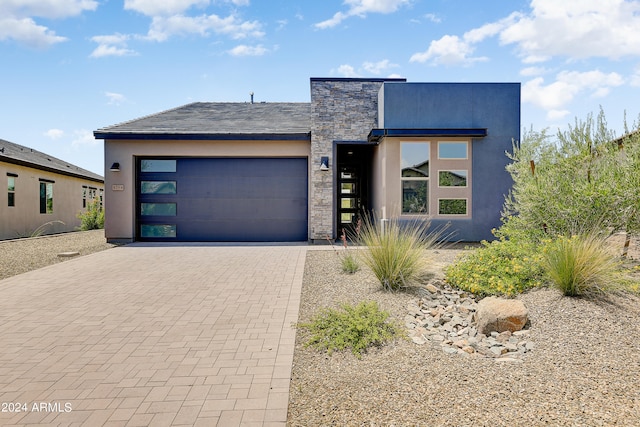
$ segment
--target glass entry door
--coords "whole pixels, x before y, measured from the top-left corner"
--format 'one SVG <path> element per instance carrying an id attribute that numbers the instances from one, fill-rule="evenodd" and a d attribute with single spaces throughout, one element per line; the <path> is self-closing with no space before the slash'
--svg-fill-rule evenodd
<path id="1" fill-rule="evenodd" d="M 341 166 L 339 172 L 338 217 L 339 221 L 338 228 L 338 236 L 342 235 L 343 230 L 346 230 L 347 236 L 351 234 L 357 225 L 362 206 L 362 193 L 359 166 Z"/>

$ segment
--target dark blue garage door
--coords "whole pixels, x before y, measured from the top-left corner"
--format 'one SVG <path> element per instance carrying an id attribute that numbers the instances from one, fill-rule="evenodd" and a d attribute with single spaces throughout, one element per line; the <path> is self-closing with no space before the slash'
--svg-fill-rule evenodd
<path id="1" fill-rule="evenodd" d="M 307 241 L 307 198 L 308 190 L 306 158 L 203 158 L 149 159 L 140 158 L 138 162 L 137 216 L 137 240 L 201 241 Z"/>

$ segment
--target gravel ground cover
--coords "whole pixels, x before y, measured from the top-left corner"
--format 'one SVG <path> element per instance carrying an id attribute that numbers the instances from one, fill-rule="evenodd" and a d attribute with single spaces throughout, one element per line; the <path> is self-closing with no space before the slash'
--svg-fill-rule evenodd
<path id="1" fill-rule="evenodd" d="M 522 356 L 521 362 L 499 362 L 481 357 L 444 354 L 440 347 L 428 344 L 420 346 L 408 340 L 400 340 L 381 348 L 372 349 L 360 361 L 349 352 L 328 355 L 304 347 L 305 333 L 298 330 L 290 392 L 288 425 L 293 426 L 440 426 L 534 426 L 538 425 L 579 426 L 640 426 L 640 298 L 628 294 L 614 295 L 598 300 L 564 298 L 555 290 L 541 289 L 519 296 L 531 312 L 530 338 L 536 345 L 533 351 Z M 375 300 L 401 324 L 407 312 L 407 305 L 418 298 L 417 289 L 392 294 L 383 292 L 374 277 L 365 268 L 353 275 L 342 274 L 338 258 L 332 250 L 314 250 L 310 247 L 306 262 L 299 321 L 308 321 L 320 307 L 337 307 L 341 302 L 354 303 L 364 300 Z M 105 242 L 103 230 L 90 231 L 0 242 L 0 279 L 66 260 L 56 255 L 63 252 L 78 252 L 83 255 L 114 247 Z M 442 249 L 432 253 L 432 273 L 423 280 L 425 284 L 442 279 L 442 267 L 453 261 L 462 249 Z M 629 255 L 636 260 L 640 259 L 637 239 Z"/>
<path id="2" fill-rule="evenodd" d="M 57 254 L 68 252 L 79 252 L 80 256 L 107 249 L 115 246 L 107 243 L 104 234 L 104 230 L 93 230 L 91 231 L 82 231 L 30 238 L 0 241 L 0 280 L 69 259 L 68 257 L 61 257 Z"/>
<path id="3" fill-rule="evenodd" d="M 298 330 L 290 392 L 288 426 L 533 426 L 542 425 L 565 426 L 639 426 L 640 419 L 640 298 L 631 294 L 612 295 L 600 300 L 567 298 L 552 289 L 540 289 L 519 296 L 530 311 L 530 340 L 535 343 L 535 349 L 521 357 L 520 362 L 502 362 L 477 356 L 447 355 L 438 346 L 430 343 L 420 346 L 408 340 L 400 340 L 380 348 L 373 348 L 360 361 L 349 352 L 335 353 L 331 356 L 303 346 L 308 336 L 304 330 Z M 320 307 L 337 307 L 341 302 L 354 303 L 364 300 L 375 300 L 403 326 L 408 303 L 418 298 L 416 289 L 391 294 L 383 292 L 371 273 L 364 269 L 352 275 L 342 273 L 337 255 L 332 251 L 310 251 L 307 256 L 302 293 L 299 322 L 307 322 Z M 452 261 L 461 251 L 444 249 L 433 253 L 433 276 L 424 283 L 434 282 L 442 276 L 442 266 Z"/>

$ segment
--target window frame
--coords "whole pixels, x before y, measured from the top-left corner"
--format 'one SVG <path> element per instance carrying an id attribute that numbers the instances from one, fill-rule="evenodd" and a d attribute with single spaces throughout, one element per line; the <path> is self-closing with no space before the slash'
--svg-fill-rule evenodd
<path id="1" fill-rule="evenodd" d="M 7 207 L 15 207 L 15 203 L 16 185 L 15 183 L 18 176 L 17 174 L 7 173 Z"/>
<path id="2" fill-rule="evenodd" d="M 397 141 L 397 148 L 399 191 L 397 202 L 400 206 L 400 216 L 409 218 L 419 216 L 437 219 L 472 219 L 472 214 L 473 138 L 454 138 L 450 139 L 433 137 L 415 137 L 411 138 L 393 138 L 388 142 Z M 404 143 L 428 143 L 430 147 L 428 177 L 402 177 L 403 171 L 406 167 L 402 148 Z M 404 181 L 412 181 L 415 180 L 427 182 L 427 212 L 405 212 Z M 464 144 L 465 157 L 449 158 L 440 158 L 440 149 L 447 143 L 457 143 Z M 441 200 L 465 200 L 465 213 L 441 213 Z M 441 172 L 465 173 L 465 185 L 441 185 Z M 454 151 L 462 152 L 461 147 Z"/>
<path id="3" fill-rule="evenodd" d="M 40 210 L 40 214 L 54 214 L 54 185 L 55 181 L 39 178 L 39 188 Z M 43 186 L 44 188 L 44 194 L 43 191 Z"/>
<path id="4" fill-rule="evenodd" d="M 437 141 L 437 160 L 442 160 L 446 161 L 453 160 L 469 160 L 469 141 L 456 140 L 448 141 L 444 141 L 440 140 L 442 141 Z M 440 151 L 441 144 L 465 144 L 465 157 L 441 157 L 441 149 Z"/>
<path id="5" fill-rule="evenodd" d="M 463 188 L 468 188 L 468 183 L 469 171 L 466 169 L 454 169 L 448 168 L 446 169 L 439 169 L 437 172 L 438 180 L 437 184 L 438 188 L 442 189 Z M 464 172 L 466 173 L 465 180 L 465 185 L 442 185 L 440 179 L 440 173 L 443 172 L 452 172 L 450 173 L 459 172 Z"/>
<path id="6" fill-rule="evenodd" d="M 411 140 L 407 141 L 400 141 L 400 157 L 401 161 L 400 170 L 400 193 L 401 215 L 412 216 L 424 216 L 430 214 L 430 197 L 431 195 L 430 182 L 432 166 L 431 157 L 432 145 L 432 141 L 428 140 Z M 402 154 L 403 144 L 419 144 L 426 145 L 427 156 L 425 161 L 417 164 L 428 164 L 426 176 L 406 177 L 401 175 L 404 169 L 402 166 Z M 404 187 L 404 182 L 419 182 L 426 183 L 426 189 L 425 212 L 405 212 Z"/>
<path id="7" fill-rule="evenodd" d="M 467 197 L 440 197 L 437 199 L 438 209 L 438 216 L 443 217 L 467 217 L 469 214 L 469 201 Z M 454 201 L 461 200 L 465 201 L 465 213 L 441 213 L 440 210 L 441 206 L 440 203 L 445 200 L 449 200 Z"/>

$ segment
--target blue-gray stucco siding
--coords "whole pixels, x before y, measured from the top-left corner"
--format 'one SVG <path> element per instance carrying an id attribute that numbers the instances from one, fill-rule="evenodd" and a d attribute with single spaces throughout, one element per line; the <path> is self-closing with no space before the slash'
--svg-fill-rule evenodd
<path id="1" fill-rule="evenodd" d="M 386 82 L 381 89 L 379 96 L 379 127 L 384 128 L 487 128 L 487 137 L 472 139 L 472 219 L 458 220 L 433 220 L 432 225 L 437 226 L 450 222 L 449 232 L 456 232 L 451 240 L 468 241 L 478 241 L 493 238 L 490 229 L 500 227 L 500 216 L 504 200 L 512 185 L 511 176 L 504 170 L 509 161 L 504 152 L 512 151 L 512 142 L 520 140 L 520 83 L 406 83 Z"/>

